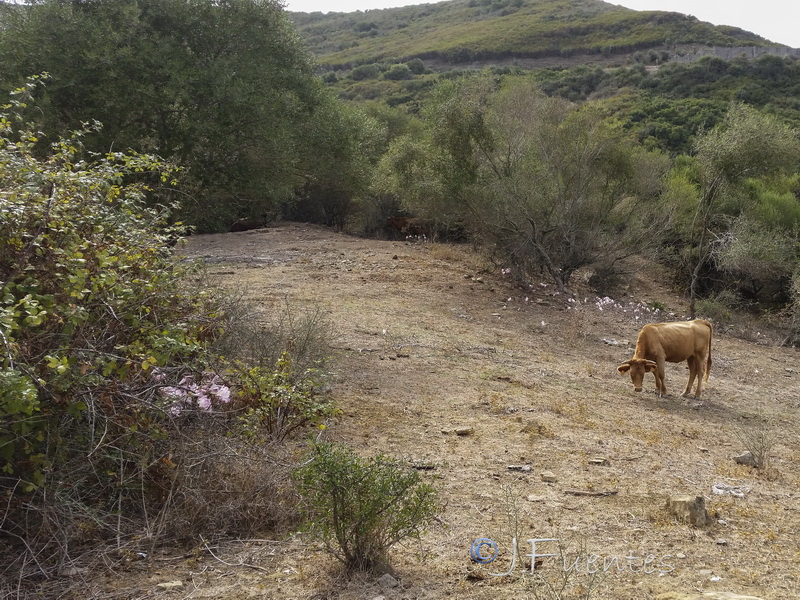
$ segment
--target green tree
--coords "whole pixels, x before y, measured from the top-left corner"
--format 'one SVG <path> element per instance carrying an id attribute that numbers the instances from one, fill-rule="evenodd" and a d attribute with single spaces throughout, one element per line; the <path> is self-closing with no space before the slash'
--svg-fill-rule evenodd
<path id="1" fill-rule="evenodd" d="M 301 127 L 321 102 L 320 85 L 313 73 L 312 63 L 280 4 L 272 0 L 107 0 L 81 1 L 47 0 L 23 5 L 0 4 L 3 27 L 0 31 L 0 84 L 9 90 L 29 75 L 47 71 L 50 75 L 42 107 L 46 130 L 68 130 L 94 118 L 105 124 L 101 133 L 87 142 L 89 149 L 100 152 L 133 148 L 166 156 L 187 168 L 183 183 L 185 217 L 204 229 L 215 229 L 239 216 L 254 216 L 274 209 L 302 183 L 301 158 L 313 150 L 313 139 L 300 136 Z"/>
<path id="2" fill-rule="evenodd" d="M 576 269 L 597 262 L 612 265 L 630 252 L 641 250 L 646 241 L 651 242 L 664 217 L 655 218 L 661 178 L 668 168 L 666 157 L 640 151 L 619 127 L 605 121 L 601 113 L 590 106 L 580 108 L 564 100 L 545 97 L 531 80 L 514 80 L 495 91 L 491 80 L 468 83 L 471 94 L 448 93 L 443 100 L 437 99 L 431 114 L 434 127 L 433 144 L 444 155 L 442 176 L 448 196 L 456 197 L 471 221 L 473 230 L 504 264 L 514 267 L 522 279 L 539 269 L 546 271 L 560 290 L 564 290 Z M 458 84 L 445 91 L 458 91 Z"/>
<path id="3" fill-rule="evenodd" d="M 305 139 L 314 140 L 314 149 L 302 157 L 299 166 L 302 177 L 302 186 L 288 213 L 292 217 L 322 223 L 343 230 L 350 222 L 368 188 L 375 162 L 380 155 L 386 136 L 384 126 L 356 105 L 347 104 L 324 92 L 315 110 L 298 128 L 298 133 Z"/>
<path id="4" fill-rule="evenodd" d="M 698 168 L 697 198 L 687 236 L 692 257 L 689 264 L 689 281 L 690 311 L 694 317 L 701 278 L 713 255 L 716 239 L 730 229 L 730 221 L 724 215 L 739 216 L 746 206 L 745 185 L 748 179 L 768 177 L 795 170 L 800 159 L 800 142 L 792 129 L 775 118 L 743 105 L 733 105 L 722 123 L 697 139 L 695 149 Z M 742 230 L 754 232 L 751 227 Z"/>

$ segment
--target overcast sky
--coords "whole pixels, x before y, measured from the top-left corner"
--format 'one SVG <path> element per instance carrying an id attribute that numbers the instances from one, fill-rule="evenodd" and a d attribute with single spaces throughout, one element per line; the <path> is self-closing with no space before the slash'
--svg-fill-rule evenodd
<path id="1" fill-rule="evenodd" d="M 703 21 L 707 21 L 718 25 L 733 25 L 752 32 L 772 41 L 800 48 L 800 1 L 795 0 L 618 0 L 609 2 L 637 10 L 656 10 L 673 11 L 692 15 Z M 300 12 L 329 11 L 346 12 L 420 4 L 425 2 L 410 0 L 285 0 L 287 10 Z"/>

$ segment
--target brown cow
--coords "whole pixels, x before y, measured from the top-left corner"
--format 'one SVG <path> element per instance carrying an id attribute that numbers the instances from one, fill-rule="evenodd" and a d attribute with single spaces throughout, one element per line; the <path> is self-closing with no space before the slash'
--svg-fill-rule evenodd
<path id="1" fill-rule="evenodd" d="M 257 218 L 246 218 L 235 221 L 230 227 L 229 232 L 242 232 L 266 227 L 268 219 L 268 214 L 264 214 Z"/>
<path id="2" fill-rule="evenodd" d="M 637 341 L 634 357 L 617 368 L 622 375 L 629 371 L 636 392 L 641 392 L 645 373 L 652 372 L 655 378 L 657 391 L 660 397 L 666 394 L 664 367 L 666 361 L 677 363 L 687 360 L 689 369 L 689 381 L 682 396 L 689 396 L 693 382 L 697 379 L 695 398 L 700 398 L 703 377 L 707 381 L 712 362 L 711 353 L 712 325 L 706 319 L 689 321 L 648 324 L 641 329 Z"/>
<path id="3" fill-rule="evenodd" d="M 424 219 L 411 217 L 399 217 L 389 216 L 386 225 L 390 230 L 393 230 L 406 237 L 417 237 L 426 236 L 429 228 L 427 223 Z"/>

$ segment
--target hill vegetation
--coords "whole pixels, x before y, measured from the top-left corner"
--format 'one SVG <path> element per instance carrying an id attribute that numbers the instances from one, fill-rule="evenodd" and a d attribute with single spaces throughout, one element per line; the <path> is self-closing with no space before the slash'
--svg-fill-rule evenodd
<path id="1" fill-rule="evenodd" d="M 599 55 L 607 59 L 614 59 L 632 52 L 657 48 L 677 53 L 690 44 L 725 46 L 760 46 L 770 44 L 766 39 L 734 27 L 717 27 L 683 14 L 659 11 L 635 11 L 597 0 L 453 0 L 447 2 L 351 13 L 292 13 L 291 17 L 309 48 L 323 67 L 340 69 L 378 61 L 403 62 L 416 58 L 437 60 L 452 65 L 511 59 Z"/>

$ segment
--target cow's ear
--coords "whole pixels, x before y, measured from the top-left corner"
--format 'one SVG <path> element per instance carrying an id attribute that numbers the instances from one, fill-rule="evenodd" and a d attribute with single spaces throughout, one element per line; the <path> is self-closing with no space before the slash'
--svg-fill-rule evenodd
<path id="1" fill-rule="evenodd" d="M 648 373 L 656 371 L 657 367 L 657 362 L 647 360 L 644 365 L 645 367 L 645 372 Z"/>
<path id="2" fill-rule="evenodd" d="M 631 366 L 629 362 L 627 362 L 617 367 L 620 374 L 624 374 L 628 372 L 630 370 Z"/>

